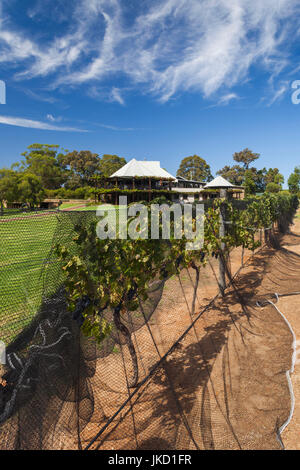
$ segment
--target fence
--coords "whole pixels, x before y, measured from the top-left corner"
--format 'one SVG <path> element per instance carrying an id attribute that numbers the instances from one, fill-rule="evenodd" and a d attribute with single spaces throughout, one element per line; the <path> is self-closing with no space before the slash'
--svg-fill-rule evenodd
<path id="1" fill-rule="evenodd" d="M 219 296 L 218 273 L 218 259 L 210 259 L 206 267 L 201 269 L 199 281 L 194 270 L 187 269 L 166 280 L 155 280 L 151 286 L 148 300 L 140 303 L 139 311 L 125 313 L 121 319 L 131 334 L 138 359 L 139 379 L 137 387 L 131 389 L 130 382 L 133 371 L 131 358 L 123 335 L 117 330 L 99 346 L 92 340 L 82 336 L 78 322 L 78 312 L 69 313 L 65 299 L 61 266 L 52 249 L 57 242 L 71 246 L 75 225 L 96 216 L 92 213 L 62 213 L 49 211 L 32 214 L 8 214 L 0 219 L 0 309 L 1 340 L 7 345 L 7 360 L 2 378 L 6 386 L 0 386 L 0 448 L 6 449 L 197 449 L 280 448 L 280 430 L 290 414 L 290 398 L 286 376 L 290 366 L 291 333 L 271 304 L 261 308 L 256 305 L 257 299 L 268 298 L 275 291 L 284 294 L 299 290 L 299 257 L 289 251 L 266 245 L 253 256 L 246 251 L 243 255 L 244 268 L 241 273 L 242 249 L 234 249 L 230 254 L 226 268 L 228 285 L 225 298 Z M 280 235 L 273 231 L 273 241 L 280 242 Z M 109 321 L 113 313 L 108 311 L 104 313 Z M 298 243 L 297 239 L 290 238 L 289 243 Z"/>

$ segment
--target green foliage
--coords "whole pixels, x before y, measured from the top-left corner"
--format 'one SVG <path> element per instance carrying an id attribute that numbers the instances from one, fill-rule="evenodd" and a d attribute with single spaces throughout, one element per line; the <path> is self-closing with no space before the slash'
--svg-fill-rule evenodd
<path id="1" fill-rule="evenodd" d="M 267 184 L 266 188 L 266 192 L 271 193 L 277 193 L 281 190 L 281 186 L 278 184 L 274 182 L 271 182 Z"/>
<path id="2" fill-rule="evenodd" d="M 45 195 L 49 198 L 70 199 L 87 199 L 91 198 L 94 194 L 94 189 L 88 186 L 83 186 L 75 189 L 68 189 L 64 187 L 60 188 L 56 190 L 47 190 Z"/>
<path id="3" fill-rule="evenodd" d="M 109 177 L 118 170 L 126 164 L 126 160 L 123 158 L 116 155 L 112 155 L 104 154 L 101 159 L 100 166 L 101 175 L 105 177 Z"/>
<path id="4" fill-rule="evenodd" d="M 246 170 L 245 173 L 244 185 L 245 189 L 245 194 L 246 196 L 257 193 L 256 192 L 256 185 L 251 171 L 250 170 Z"/>
<path id="5" fill-rule="evenodd" d="M 33 144 L 28 147 L 27 151 L 22 154 L 25 158 L 21 163 L 20 170 L 30 173 L 39 178 L 44 189 L 58 189 L 65 181 L 65 174 L 61 165 L 61 162 L 64 157 L 63 153 L 59 153 L 59 145 Z"/>
<path id="6" fill-rule="evenodd" d="M 21 202 L 29 204 L 30 207 L 36 207 L 45 197 L 45 192 L 42 185 L 40 178 L 35 175 L 28 172 L 19 175 L 19 181 L 17 189 L 18 199 Z"/>
<path id="7" fill-rule="evenodd" d="M 278 168 L 271 168 L 266 172 L 265 181 L 266 179 L 266 184 L 270 183 L 274 183 L 280 185 L 280 189 L 282 184 L 284 183 L 284 179 L 283 175 L 279 172 Z"/>
<path id="8" fill-rule="evenodd" d="M 18 196 L 18 180 L 19 180 L 17 172 L 13 170 L 6 169 L 2 169 L 0 172 L 0 201 L 1 207 L 5 201 L 10 202 L 14 202 Z"/>
<path id="9" fill-rule="evenodd" d="M 196 155 L 190 156 L 183 159 L 177 172 L 177 176 L 181 176 L 189 180 L 206 181 L 210 181 L 212 178 L 210 167 L 204 159 Z"/>
<path id="10" fill-rule="evenodd" d="M 4 202 L 21 202 L 26 203 L 31 207 L 35 207 L 45 198 L 45 192 L 40 178 L 34 174 L 28 171 L 24 172 L 19 172 L 12 170 L 4 169 L 0 171 L 0 203 L 2 207 Z"/>
<path id="11" fill-rule="evenodd" d="M 238 165 L 235 165 L 231 167 L 227 165 L 222 169 L 218 171 L 217 170 L 217 174 L 222 176 L 223 177 L 231 183 L 235 185 L 241 185 L 243 184 L 245 171 L 244 168 Z"/>
<path id="12" fill-rule="evenodd" d="M 246 195 L 265 192 L 268 183 L 275 183 L 279 186 L 279 190 L 281 189 L 284 178 L 277 168 L 262 169 L 258 169 L 254 167 L 248 168 L 251 163 L 259 158 L 260 154 L 254 153 L 247 148 L 240 152 L 236 152 L 233 156 L 233 158 L 236 162 L 243 163 L 243 166 L 237 165 L 231 166 L 227 165 L 216 173 L 222 176 L 234 185 L 245 185 Z M 270 186 L 270 188 L 275 188 L 274 186 Z"/>
<path id="13" fill-rule="evenodd" d="M 250 167 L 249 166 L 251 163 L 259 158 L 260 154 L 252 152 L 250 149 L 246 148 L 245 149 L 239 152 L 234 153 L 233 158 L 236 162 L 241 163 L 243 163 L 244 167 L 245 171 L 246 170 Z"/>
<path id="14" fill-rule="evenodd" d="M 300 191 L 300 167 L 296 167 L 294 171 L 290 176 L 288 180 L 288 184 L 290 192 L 296 194 Z"/>
<path id="15" fill-rule="evenodd" d="M 68 179 L 66 185 L 69 189 L 76 189 L 77 187 L 86 185 L 89 179 L 95 174 L 100 173 L 100 160 L 99 155 L 87 150 L 83 150 L 79 151 L 74 150 L 74 151 L 68 153 L 62 157 L 61 162 L 65 169 L 68 173 Z"/>
<path id="16" fill-rule="evenodd" d="M 171 240 L 162 240 L 142 239 L 142 229 L 140 228 L 140 238 L 133 240 L 112 239 L 100 240 L 96 235 L 97 218 L 86 226 L 82 223 L 76 226 L 74 241 L 77 248 L 75 254 L 70 247 L 57 246 L 57 252 L 63 264 L 63 269 L 66 274 L 66 288 L 69 307 L 73 312 L 81 299 L 90 299 L 84 311 L 83 333 L 89 336 L 94 336 L 99 343 L 111 333 L 113 325 L 108 323 L 103 316 L 103 309 L 117 310 L 123 313 L 136 310 L 139 305 L 138 299 L 147 300 L 149 286 L 153 280 L 170 277 L 178 272 L 181 267 L 200 267 L 206 264 L 208 258 L 221 250 L 221 243 L 225 243 L 227 250 L 240 246 L 253 250 L 259 246 L 254 237 L 256 230 L 268 227 L 281 217 L 293 214 L 298 205 L 298 198 L 284 194 L 276 195 L 266 194 L 261 197 L 253 197 L 248 201 L 246 210 L 237 210 L 230 202 L 217 198 L 205 213 L 204 242 L 201 250 L 185 251 L 186 240 L 184 236 L 180 240 L 172 238 L 173 231 L 171 229 Z M 222 204 L 226 206 L 226 216 L 227 230 L 224 237 L 220 238 L 220 212 Z M 150 235 L 151 219 L 146 227 Z M 130 217 L 128 224 L 134 219 Z M 150 216 L 150 206 L 147 214 Z"/>

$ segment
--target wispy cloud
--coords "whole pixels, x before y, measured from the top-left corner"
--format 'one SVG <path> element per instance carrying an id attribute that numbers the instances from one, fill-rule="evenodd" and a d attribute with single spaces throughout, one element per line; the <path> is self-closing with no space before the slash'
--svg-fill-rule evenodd
<path id="1" fill-rule="evenodd" d="M 120 0 L 73 0 L 72 7 L 66 2 L 63 18 L 70 16 L 69 27 L 60 26 L 52 40 L 41 43 L 38 35 L 27 36 L 14 22 L 12 18 L 6 18 L 4 10 L 0 16 L 0 63 L 17 64 L 18 70 L 15 77 L 19 79 L 45 77 L 58 89 L 61 85 L 104 84 L 108 77 L 113 84 L 105 99 L 125 105 L 122 87 L 112 81 L 122 77 L 126 87 L 136 87 L 143 93 L 150 93 L 162 102 L 166 102 L 178 94 L 187 91 L 199 92 L 205 97 L 216 97 L 216 101 L 225 96 L 230 97 L 233 93 L 232 88 L 245 82 L 251 74 L 253 67 L 258 66 L 274 77 L 278 77 L 291 65 L 288 50 L 300 25 L 300 4 L 299 0 L 191 0 L 160 0 L 124 2 Z M 31 17 L 36 20 L 47 9 L 61 4 L 60 0 L 47 1 L 43 7 L 30 9 Z"/>
<path id="2" fill-rule="evenodd" d="M 37 93 L 31 90 L 27 89 L 23 89 L 22 91 L 28 96 L 33 99 L 38 101 L 47 103 L 54 104 L 57 100 L 57 99 L 51 96 L 47 96 L 43 94 Z"/>
<path id="3" fill-rule="evenodd" d="M 133 128 L 125 128 L 112 125 L 110 125 L 99 123 L 95 123 L 95 125 L 96 125 L 103 128 L 110 130 L 117 131 L 133 131 L 137 129 Z"/>
<path id="4" fill-rule="evenodd" d="M 120 89 L 114 87 L 111 92 L 111 100 L 112 102 L 116 102 L 122 105 L 125 105 L 125 102 L 123 97 L 122 97 Z"/>
<path id="5" fill-rule="evenodd" d="M 51 114 L 47 114 L 46 117 L 48 120 L 54 123 L 55 122 L 60 122 L 64 119 L 61 116 L 55 117 Z"/>
<path id="6" fill-rule="evenodd" d="M 220 98 L 218 102 L 219 105 L 226 105 L 230 103 L 233 100 L 239 99 L 238 95 L 235 93 L 228 93 Z"/>
<path id="7" fill-rule="evenodd" d="M 72 132 L 89 132 L 86 130 L 70 127 L 57 126 L 43 122 L 39 121 L 32 120 L 24 118 L 15 117 L 7 116 L 0 115 L 0 124 L 4 124 L 12 126 L 28 128 L 34 129 L 38 129 L 51 131 Z"/>
<path id="8" fill-rule="evenodd" d="M 269 87 L 266 96 L 261 100 L 263 101 L 268 105 L 266 106 L 271 106 L 276 102 L 278 102 L 282 100 L 290 88 L 290 81 L 288 80 L 277 80 L 272 77 L 269 81 Z"/>
<path id="9" fill-rule="evenodd" d="M 125 105 L 125 100 L 123 96 L 127 89 L 122 89 L 122 90 L 116 87 L 110 88 L 112 87 L 103 87 L 99 88 L 96 86 L 90 86 L 92 87 L 88 87 L 87 92 L 86 90 L 87 95 L 94 99 L 101 101 L 104 101 L 112 103 L 115 102 L 123 106 Z"/>

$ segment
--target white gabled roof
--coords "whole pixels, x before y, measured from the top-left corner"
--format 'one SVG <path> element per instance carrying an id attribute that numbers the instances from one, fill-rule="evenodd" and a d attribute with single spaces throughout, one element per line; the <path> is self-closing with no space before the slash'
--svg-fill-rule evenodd
<path id="1" fill-rule="evenodd" d="M 204 189 L 215 188 L 230 188 L 235 186 L 233 185 L 221 176 L 218 176 L 213 180 L 205 185 Z"/>
<path id="2" fill-rule="evenodd" d="M 126 164 L 112 175 L 110 177 L 154 177 L 162 178 L 167 179 L 171 179 L 175 180 L 175 178 L 165 170 L 160 167 L 160 161 L 137 161 L 136 159 L 132 159 Z"/>

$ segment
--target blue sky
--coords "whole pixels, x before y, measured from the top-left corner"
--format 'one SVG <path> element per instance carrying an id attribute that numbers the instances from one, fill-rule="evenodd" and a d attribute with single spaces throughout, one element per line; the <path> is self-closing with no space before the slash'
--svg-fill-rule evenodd
<path id="1" fill-rule="evenodd" d="M 67 150 L 88 149 L 99 154 L 113 153 L 127 158 L 158 160 L 170 173 L 175 173 L 182 158 L 196 153 L 206 159 L 214 173 L 226 164 L 232 164 L 232 154 L 247 147 L 261 154 L 256 167 L 278 167 L 286 178 L 300 162 L 300 106 L 292 103 L 292 82 L 300 79 L 300 0 L 153 0 L 0 0 L 0 79 L 6 82 L 6 104 L 0 104 L 0 166 L 9 166 L 20 159 L 20 154 L 34 142 L 58 144 Z"/>

